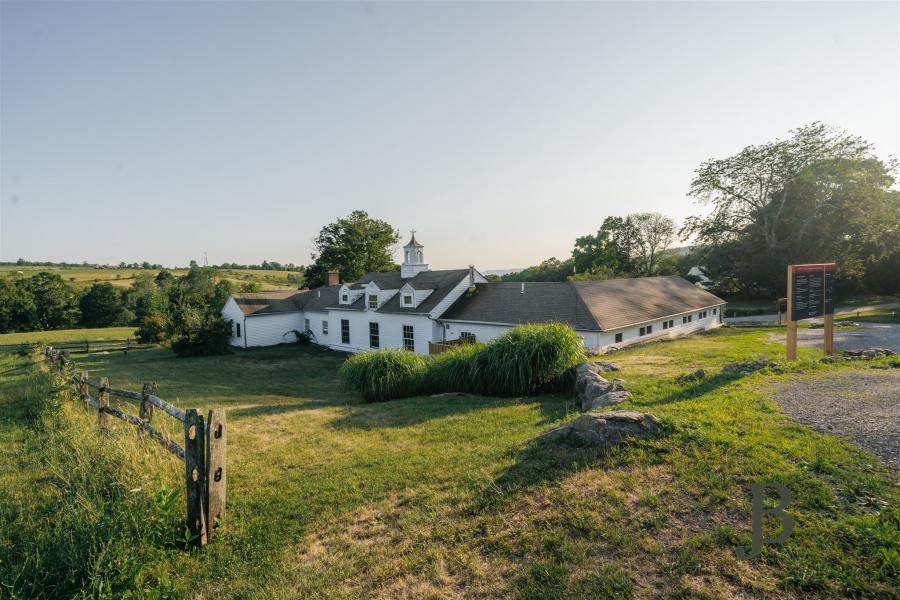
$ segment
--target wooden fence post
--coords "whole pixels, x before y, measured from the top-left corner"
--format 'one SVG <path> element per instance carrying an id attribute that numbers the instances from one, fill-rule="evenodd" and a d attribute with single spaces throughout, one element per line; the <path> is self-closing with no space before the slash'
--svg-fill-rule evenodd
<path id="1" fill-rule="evenodd" d="M 144 382 L 142 390 L 142 398 L 139 415 L 141 419 L 149 423 L 152 419 L 153 411 L 153 407 L 148 398 L 148 397 L 156 392 L 156 382 Z"/>
<path id="2" fill-rule="evenodd" d="M 100 380 L 100 386 L 98 392 L 98 401 L 99 405 L 98 414 L 98 419 L 101 430 L 106 431 L 108 430 L 108 416 L 103 409 L 109 405 L 108 378 L 103 376 Z"/>
<path id="3" fill-rule="evenodd" d="M 86 401 L 89 393 L 89 389 L 87 381 L 88 379 L 88 371 L 82 371 L 80 375 L 81 380 L 79 386 L 79 391 L 80 397 L 82 401 Z"/>
<path id="4" fill-rule="evenodd" d="M 207 483 L 206 495 L 207 499 L 207 538 L 210 542 L 214 537 L 219 523 L 225 516 L 227 470 L 226 465 L 227 436 L 225 410 L 221 407 L 208 412 L 207 427 L 207 467 L 206 471 Z"/>
<path id="5" fill-rule="evenodd" d="M 204 510 L 205 506 L 205 459 L 204 424 L 203 417 L 197 413 L 196 409 L 188 409 L 184 423 L 185 433 L 186 498 L 187 502 L 187 524 L 195 545 L 202 546 L 206 544 L 206 523 Z"/>

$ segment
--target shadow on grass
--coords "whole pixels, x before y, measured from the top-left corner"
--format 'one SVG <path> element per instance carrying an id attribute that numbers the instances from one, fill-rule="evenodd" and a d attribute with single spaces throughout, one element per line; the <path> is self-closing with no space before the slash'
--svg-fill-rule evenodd
<path id="1" fill-rule="evenodd" d="M 540 425 L 558 421 L 566 415 L 568 401 L 570 410 L 574 405 L 574 398 L 561 395 L 549 395 L 521 398 L 503 398 L 472 395 L 465 396 L 421 396 L 375 403 L 348 405 L 346 414 L 329 423 L 329 428 L 340 429 L 372 429 L 409 427 L 437 419 L 450 418 L 463 415 L 472 411 L 487 410 L 520 404 L 536 404 L 541 416 Z"/>
<path id="2" fill-rule="evenodd" d="M 721 372 L 714 375 L 704 377 L 696 381 L 687 384 L 681 383 L 675 378 L 676 385 L 680 385 L 678 389 L 658 399 L 646 402 L 642 402 L 640 406 L 658 406 L 695 398 L 702 396 L 734 382 L 746 376 L 740 372 L 724 373 Z"/>
<path id="3" fill-rule="evenodd" d="M 657 436 L 644 439 L 631 439 L 621 443 L 595 447 L 581 446 L 562 441 L 545 441 L 537 437 L 515 456 L 515 463 L 504 472 L 471 503 L 469 511 L 476 513 L 497 508 L 516 498 L 524 491 L 533 487 L 557 482 L 586 469 L 600 469 L 611 470 L 631 466 L 637 463 L 648 465 L 661 463 L 667 451 L 659 441 L 672 435 L 673 429 L 665 426 Z"/>
<path id="4" fill-rule="evenodd" d="M 235 409 L 230 409 L 227 414 L 229 418 L 240 418 L 268 416 L 313 410 L 336 406 L 338 404 L 331 402 L 321 402 L 307 401 L 303 402 L 284 404 L 261 404 L 250 407 Z"/>

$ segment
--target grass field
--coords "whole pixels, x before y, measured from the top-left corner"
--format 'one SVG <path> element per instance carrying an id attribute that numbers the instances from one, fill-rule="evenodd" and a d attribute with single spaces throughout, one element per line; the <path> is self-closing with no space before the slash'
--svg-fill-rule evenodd
<path id="1" fill-rule="evenodd" d="M 128 589 L 178 596 L 276 598 L 315 597 L 717 598 L 898 597 L 898 489 L 892 475 L 871 456 L 845 442 L 788 421 L 765 391 L 795 370 L 865 369 L 865 365 L 820 365 L 816 351 L 800 348 L 801 358 L 786 374 L 760 373 L 734 379 L 715 374 L 724 363 L 750 357 L 782 358 L 783 347 L 767 342 L 767 329 L 721 331 L 624 351 L 614 356 L 635 395 L 624 407 L 652 412 L 666 421 L 664 436 L 604 450 L 536 446 L 536 435 L 578 414 L 568 395 L 503 400 L 480 397 L 421 397 L 364 405 L 335 386 L 341 355 L 305 345 L 251 350 L 224 357 L 178 359 L 165 348 L 78 358 L 79 368 L 110 377 L 111 385 L 139 390 L 142 381 L 157 381 L 158 395 L 183 407 L 226 407 L 229 421 L 229 513 L 217 540 L 201 552 L 185 552 L 174 540 L 184 501 L 179 495 L 174 512 L 164 501 L 179 485 L 179 463 L 135 442 L 136 435 L 122 425 L 108 438 L 95 434 L 95 419 L 74 402 L 64 402 L 53 415 L 84 438 L 71 448 L 51 426 L 35 427 L 34 407 L 46 402 L 47 381 L 23 367 L 24 358 L 0 354 L 0 370 L 19 369 L 0 380 L 0 508 L 0 587 L 15 596 L 51 595 L 120 596 Z M 785 545 L 767 548 L 755 563 L 736 559 L 733 547 L 750 545 L 750 482 L 781 481 L 793 492 L 794 533 Z M 102 452 L 140 457 L 141 469 L 126 459 L 120 479 L 70 500 L 71 478 Z M 66 584 L 53 589 L 33 565 L 50 564 L 55 551 L 67 557 Z M 713 375 L 697 383 L 678 382 L 676 376 L 701 367 Z M 86 511 L 85 524 L 70 516 L 60 526 L 47 504 L 68 515 Z M 94 496 L 118 517 L 103 517 L 88 509 Z M 28 532 L 50 530 L 33 541 Z M 136 517 L 150 511 L 149 525 Z"/>
<path id="2" fill-rule="evenodd" d="M 77 288 L 87 287 L 96 282 L 109 282 L 116 286 L 126 287 L 132 284 L 136 276 L 142 273 L 149 273 L 155 276 L 159 271 L 155 269 L 109 268 L 64 267 L 46 267 L 7 265 L 0 265 L 0 277 L 28 277 L 38 272 L 45 271 L 57 273 L 68 283 Z M 245 282 L 257 282 L 265 289 L 294 288 L 298 285 L 288 279 L 288 275 L 296 277 L 299 273 L 288 271 L 241 269 L 218 269 L 220 276 L 237 284 Z M 185 275 L 187 269 L 171 269 L 173 275 Z"/>
<path id="3" fill-rule="evenodd" d="M 122 340 L 133 339 L 136 326 L 128 327 L 92 328 L 28 332 L 4 334 L 0 334 L 0 347 L 32 343 L 55 344 L 53 343 L 110 340 Z"/>

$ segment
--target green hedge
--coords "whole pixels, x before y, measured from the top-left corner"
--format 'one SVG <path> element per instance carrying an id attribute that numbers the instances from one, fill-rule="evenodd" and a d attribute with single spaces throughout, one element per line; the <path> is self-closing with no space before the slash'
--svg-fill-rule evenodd
<path id="1" fill-rule="evenodd" d="M 565 388 L 571 385 L 573 367 L 585 359 L 582 339 L 571 327 L 560 324 L 518 326 L 486 344 L 465 345 L 433 357 L 425 357 L 402 350 L 385 350 L 355 354 L 342 366 L 340 374 L 343 387 L 360 393 L 365 401 L 379 401 L 428 393 L 463 392 L 494 396 L 518 396 Z"/>

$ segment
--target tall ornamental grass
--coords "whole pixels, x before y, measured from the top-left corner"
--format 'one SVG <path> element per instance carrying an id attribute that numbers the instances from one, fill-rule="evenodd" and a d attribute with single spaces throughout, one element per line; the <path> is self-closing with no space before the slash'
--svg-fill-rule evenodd
<path id="1" fill-rule="evenodd" d="M 574 366 L 585 360 L 583 340 L 570 326 L 553 323 L 539 325 L 533 324 L 517 326 L 487 344 L 473 357 L 477 393 L 495 396 L 519 396 L 566 387 Z"/>
<path id="2" fill-rule="evenodd" d="M 582 339 L 572 328 L 561 324 L 518 326 L 487 344 L 467 344 L 433 357 L 425 357 L 403 350 L 384 350 L 357 354 L 348 359 L 341 368 L 340 375 L 343 386 L 360 394 L 366 402 L 381 401 L 427 393 L 464 392 L 493 396 L 517 396 L 564 389 L 571 385 L 573 366 L 585 360 Z"/>
<path id="3" fill-rule="evenodd" d="M 411 396 L 421 393 L 423 380 L 427 365 L 427 359 L 419 354 L 399 349 L 387 349 L 373 352 L 365 352 L 353 355 L 342 365 L 339 374 L 342 386 L 346 389 L 358 392 L 366 402 L 376 402 Z"/>
<path id="4" fill-rule="evenodd" d="M 425 387 L 432 393 L 452 392 L 475 393 L 479 390 L 476 357 L 483 349 L 485 344 L 471 343 L 457 347 L 430 358 L 427 371 L 425 375 Z"/>

